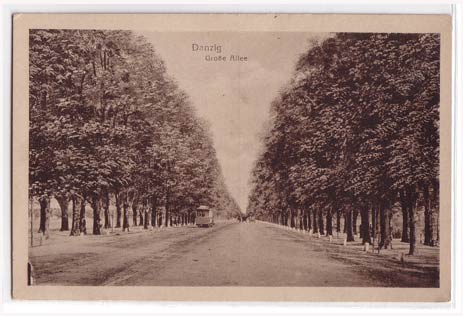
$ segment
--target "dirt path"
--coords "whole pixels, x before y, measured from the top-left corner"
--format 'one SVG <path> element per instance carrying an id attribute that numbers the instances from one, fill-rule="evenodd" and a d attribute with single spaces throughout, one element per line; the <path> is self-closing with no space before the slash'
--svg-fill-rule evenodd
<path id="1" fill-rule="evenodd" d="M 105 285 L 242 286 L 395 286 L 408 287 L 437 286 L 438 270 L 436 265 L 427 266 L 403 265 L 398 261 L 391 258 L 347 248 L 324 240 L 311 239 L 306 235 L 260 223 L 221 223 L 212 228 L 178 227 L 161 231 L 115 236 L 89 236 L 69 242 L 52 244 L 30 249 L 30 257 L 36 272 L 37 284 Z"/>

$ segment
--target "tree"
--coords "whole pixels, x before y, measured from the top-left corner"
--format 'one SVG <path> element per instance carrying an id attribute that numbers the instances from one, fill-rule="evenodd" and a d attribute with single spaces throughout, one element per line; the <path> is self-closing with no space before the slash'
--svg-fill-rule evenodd
<path id="1" fill-rule="evenodd" d="M 202 203 L 206 203 L 236 210 L 236 204 L 225 187 L 207 123 L 198 118 L 187 96 L 167 74 L 164 63 L 146 39 L 129 31 L 113 30 L 30 30 L 30 172 L 31 194 L 41 199 L 42 228 L 48 235 L 49 201 L 53 195 L 59 201 L 62 211 L 62 230 L 66 229 L 68 203 L 72 202 L 72 237 L 86 231 L 86 203 L 93 209 L 93 235 L 102 234 L 101 209 L 104 213 L 104 228 L 112 227 L 109 214 L 110 204 L 114 201 L 116 208 L 116 227 L 129 230 L 129 210 L 132 206 L 134 224 L 136 224 L 136 213 L 140 210 L 140 222 L 148 229 L 150 213 L 152 226 L 156 224 L 156 208 L 164 205 L 166 226 L 173 216 L 176 222 Z"/>
<path id="2" fill-rule="evenodd" d="M 401 201 L 404 221 L 403 241 L 410 241 L 410 255 L 415 251 L 415 219 L 417 200 L 423 198 L 425 207 L 425 242 L 431 240 L 431 187 L 437 192 L 439 140 L 439 37 L 434 34 L 393 34 L 339 33 L 320 42 L 312 42 L 309 50 L 301 56 L 297 63 L 292 81 L 282 91 L 271 107 L 271 126 L 263 140 L 264 148 L 254 168 L 252 182 L 254 186 L 249 197 L 249 210 L 267 219 L 278 207 L 284 216 L 286 207 L 312 209 L 314 233 L 323 227 L 323 216 L 330 223 L 332 210 L 336 209 L 338 230 L 340 225 L 341 209 L 344 214 L 347 240 L 352 242 L 357 214 L 360 210 L 362 242 L 370 242 L 369 214 L 372 209 L 375 229 L 377 213 L 380 221 L 380 247 L 388 247 L 391 240 L 390 224 L 391 207 L 397 200 Z"/>

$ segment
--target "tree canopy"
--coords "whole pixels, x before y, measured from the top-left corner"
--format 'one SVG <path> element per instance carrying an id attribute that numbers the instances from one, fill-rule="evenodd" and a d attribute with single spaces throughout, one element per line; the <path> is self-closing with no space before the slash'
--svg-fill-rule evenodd
<path id="1" fill-rule="evenodd" d="M 103 196 L 110 194 L 130 205 L 149 205 L 152 210 L 161 205 L 175 214 L 181 214 L 202 204 L 208 204 L 225 212 L 237 212 L 237 205 L 226 189 L 207 122 L 198 117 L 188 97 L 168 74 L 164 63 L 151 44 L 131 31 L 109 30 L 30 30 L 30 45 L 30 149 L 30 191 L 32 196 L 48 199 L 52 196 L 69 196 L 72 201 L 89 202 L 94 210 L 94 220 L 99 220 L 99 209 Z"/>
<path id="2" fill-rule="evenodd" d="M 254 211 L 262 218 L 282 218 L 298 209 L 321 210 L 330 216 L 332 210 L 343 210 L 350 216 L 350 209 L 367 208 L 374 208 L 389 209 L 401 194 L 409 202 L 401 204 L 408 210 L 427 189 L 432 186 L 436 197 L 438 190 L 439 160 L 439 34 L 402 34 L 338 33 L 320 42 L 312 43 L 312 47 L 299 58 L 292 79 L 271 106 L 272 123 L 263 140 L 264 150 L 255 164 L 252 179 L 253 188 L 249 198 L 249 209 Z"/>

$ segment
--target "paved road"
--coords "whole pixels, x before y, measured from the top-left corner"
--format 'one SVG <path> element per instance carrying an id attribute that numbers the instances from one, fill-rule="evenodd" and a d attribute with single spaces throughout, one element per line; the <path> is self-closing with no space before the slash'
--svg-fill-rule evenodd
<path id="1" fill-rule="evenodd" d="M 155 271 L 140 264 L 140 270 L 127 280 L 128 285 L 142 284 L 147 285 L 184 285 L 189 284 L 203 286 L 263 286 L 267 285 L 280 286 L 342 286 L 348 279 L 352 280 L 360 277 L 351 266 L 348 270 L 347 265 L 336 262 L 330 263 L 328 268 L 326 255 L 320 255 L 320 249 L 315 245 L 308 245 L 306 241 L 298 238 L 297 234 L 262 224 L 243 224 L 231 225 L 195 241 L 192 246 L 193 251 L 187 251 L 175 260 L 169 261 L 165 268 L 160 271 Z M 367 279 L 364 285 L 372 285 Z M 122 282 L 116 282 L 118 286 Z"/>
<path id="2" fill-rule="evenodd" d="M 117 236 L 88 236 L 79 240 L 75 238 L 70 241 L 68 236 L 62 241 L 30 249 L 30 258 L 34 265 L 38 284 L 95 285 L 150 285 L 201 286 L 436 286 L 436 279 L 429 277 L 429 271 L 409 268 L 405 269 L 395 262 L 369 254 L 361 254 L 324 241 L 312 239 L 305 235 L 263 223 L 223 223 L 208 229 L 189 227 L 172 228 L 164 231 L 148 232 Z"/>

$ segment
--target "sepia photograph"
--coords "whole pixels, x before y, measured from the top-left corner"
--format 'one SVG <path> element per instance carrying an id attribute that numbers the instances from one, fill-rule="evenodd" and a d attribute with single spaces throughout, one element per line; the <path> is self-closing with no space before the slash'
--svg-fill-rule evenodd
<path id="1" fill-rule="evenodd" d="M 13 248 L 21 249 L 21 264 L 12 268 L 27 284 L 14 285 L 33 293 L 43 288 L 57 291 L 79 288 L 110 289 L 174 289 L 221 291 L 221 299 L 233 299 L 226 291 L 259 288 L 271 290 L 318 289 L 332 301 L 341 300 L 355 288 L 361 299 L 368 300 L 368 292 L 382 289 L 398 297 L 407 290 L 430 301 L 449 300 L 450 246 L 449 103 L 447 57 L 448 27 L 418 31 L 325 29 L 286 29 L 301 15 L 263 15 L 269 25 L 248 30 L 209 28 L 168 30 L 137 26 L 104 27 L 64 25 L 60 27 L 37 23 L 22 29 L 23 63 L 16 64 L 27 81 L 13 93 L 23 100 L 12 105 L 21 108 L 21 132 L 13 138 L 19 149 L 13 152 L 13 178 L 26 186 L 13 186 L 15 202 L 13 224 Z M 229 15 L 229 18 L 257 23 L 260 15 Z M 377 293 L 371 300 L 388 300 L 388 294 Z M 309 291 L 295 300 L 311 300 Z M 219 15 L 208 15 L 206 20 L 217 20 Z M 439 25 L 437 17 L 429 25 Z M 199 299 L 215 299 L 205 294 Z"/>

